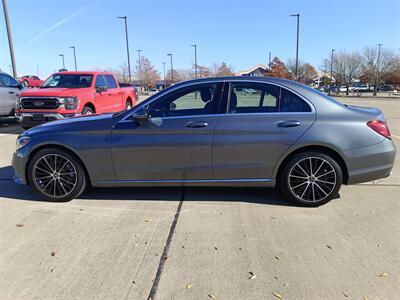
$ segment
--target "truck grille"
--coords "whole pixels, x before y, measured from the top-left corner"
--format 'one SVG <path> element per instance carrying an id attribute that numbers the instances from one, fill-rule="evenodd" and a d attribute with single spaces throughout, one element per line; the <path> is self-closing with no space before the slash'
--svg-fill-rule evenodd
<path id="1" fill-rule="evenodd" d="M 23 109 L 56 109 L 59 107 L 59 103 L 57 99 L 55 98 L 34 97 L 34 98 L 25 97 L 20 99 L 20 104 Z"/>

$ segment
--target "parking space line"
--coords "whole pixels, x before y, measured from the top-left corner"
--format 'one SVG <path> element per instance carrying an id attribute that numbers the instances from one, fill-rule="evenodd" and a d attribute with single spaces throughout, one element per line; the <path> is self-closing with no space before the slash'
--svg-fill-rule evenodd
<path id="1" fill-rule="evenodd" d="M 395 135 L 391 134 L 391 136 L 396 138 L 400 139 L 400 136 Z"/>
<path id="2" fill-rule="evenodd" d="M 147 300 L 155 299 L 156 291 L 157 293 L 158 286 L 165 263 L 166 259 L 168 256 L 169 249 L 175 230 L 180 214 L 185 196 L 186 190 L 185 186 L 183 188 L 181 198 L 178 206 L 172 223 L 170 229 L 169 233 L 162 255 L 161 255 L 155 278 L 153 281 L 153 284 L 148 297 Z"/>

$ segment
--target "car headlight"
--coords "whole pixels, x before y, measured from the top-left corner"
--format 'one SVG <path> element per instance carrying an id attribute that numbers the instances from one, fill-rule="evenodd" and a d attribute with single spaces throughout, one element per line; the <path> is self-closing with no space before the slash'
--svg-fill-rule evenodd
<path id="1" fill-rule="evenodd" d="M 27 136 L 23 136 L 19 137 L 16 141 L 16 146 L 17 150 L 22 148 L 26 145 L 31 141 L 31 138 Z"/>
<path id="2" fill-rule="evenodd" d="M 76 109 L 78 105 L 78 101 L 77 97 L 60 97 L 59 100 L 60 105 L 64 107 L 65 107 L 66 110 L 72 110 Z"/>

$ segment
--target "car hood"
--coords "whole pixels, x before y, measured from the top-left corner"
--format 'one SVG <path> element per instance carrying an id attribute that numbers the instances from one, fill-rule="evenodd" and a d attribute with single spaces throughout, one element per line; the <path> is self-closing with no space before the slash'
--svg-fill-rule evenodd
<path id="1" fill-rule="evenodd" d="M 55 96 L 75 96 L 73 95 L 77 93 L 77 91 L 82 92 L 91 88 L 78 88 L 74 89 L 70 88 L 32 88 L 34 89 L 24 90 L 20 95 L 21 97 L 40 96 L 50 96 L 48 97 Z"/>
<path id="2" fill-rule="evenodd" d="M 102 130 L 111 130 L 114 122 L 113 114 L 109 114 L 93 115 L 82 116 L 63 119 L 45 123 L 27 130 L 28 131 L 24 131 L 24 135 L 33 135 L 43 133 L 47 134 L 48 133 L 75 132 L 91 131 Z"/>

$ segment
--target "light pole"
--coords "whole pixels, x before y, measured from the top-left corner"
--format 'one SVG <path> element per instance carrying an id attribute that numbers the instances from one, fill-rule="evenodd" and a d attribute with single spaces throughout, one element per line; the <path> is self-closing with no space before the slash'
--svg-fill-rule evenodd
<path id="1" fill-rule="evenodd" d="M 195 78 L 199 77 L 198 76 L 197 67 L 197 44 L 192 44 L 191 47 L 194 47 L 194 51 L 195 65 Z"/>
<path id="2" fill-rule="evenodd" d="M 73 46 L 69 47 L 69 48 L 73 49 L 74 59 L 75 71 L 77 71 L 77 65 L 76 54 L 76 50 L 75 46 Z"/>
<path id="3" fill-rule="evenodd" d="M 8 10 L 6 0 L 2 0 L 3 4 L 3 8 L 5 17 L 5 20 L 7 31 L 9 46 L 10 55 L 11 59 L 13 77 L 17 78 L 17 72 L 16 68 L 14 52 L 13 45 L 12 36 L 11 32 L 9 19 L 8 14 Z"/>
<path id="4" fill-rule="evenodd" d="M 330 82 L 330 86 L 334 85 L 332 84 L 333 82 L 333 61 L 334 57 L 333 57 L 335 50 L 336 49 L 332 49 L 331 52 L 331 59 L 330 74 L 331 75 Z M 331 91 L 332 90 L 329 90 L 329 94 Z"/>
<path id="5" fill-rule="evenodd" d="M 122 16 L 124 17 L 116 17 L 119 19 L 124 19 L 125 25 L 126 44 L 127 51 L 128 69 L 129 82 L 131 85 L 131 69 L 130 64 L 129 47 L 128 37 L 127 20 L 127 16 Z"/>
<path id="6" fill-rule="evenodd" d="M 299 13 L 297 14 L 293 14 L 289 16 L 296 17 L 297 17 L 297 34 L 296 51 L 296 58 L 295 75 L 297 81 L 298 79 L 298 60 L 299 42 L 299 23 L 300 15 Z"/>
<path id="7" fill-rule="evenodd" d="M 65 65 L 64 54 L 59 54 L 60 57 L 62 57 L 63 69 L 64 71 L 65 69 Z"/>
<path id="8" fill-rule="evenodd" d="M 163 76 L 164 86 L 164 90 L 166 87 L 166 81 L 165 72 L 165 68 L 166 62 L 162 62 L 163 66 Z"/>
<path id="9" fill-rule="evenodd" d="M 268 66 L 270 70 L 271 68 L 271 52 L 269 52 L 269 61 Z"/>
<path id="10" fill-rule="evenodd" d="M 139 76 L 138 80 L 139 78 L 140 89 L 142 90 L 141 74 L 141 53 L 143 50 L 141 49 L 136 50 L 138 53 L 138 58 L 139 72 Z"/>
<path id="11" fill-rule="evenodd" d="M 170 61 L 171 77 L 171 86 L 173 83 L 173 78 L 174 80 L 173 75 L 173 55 L 174 54 L 170 53 L 166 55 L 170 57 Z"/>
<path id="12" fill-rule="evenodd" d="M 378 43 L 380 44 L 377 44 L 378 48 L 377 65 L 376 70 L 375 81 L 374 92 L 374 96 L 376 96 L 377 92 L 377 87 L 380 75 L 380 55 L 382 43 Z"/>

